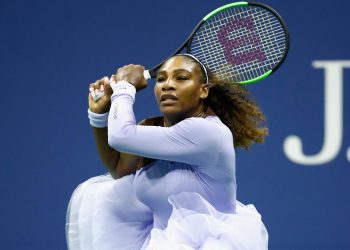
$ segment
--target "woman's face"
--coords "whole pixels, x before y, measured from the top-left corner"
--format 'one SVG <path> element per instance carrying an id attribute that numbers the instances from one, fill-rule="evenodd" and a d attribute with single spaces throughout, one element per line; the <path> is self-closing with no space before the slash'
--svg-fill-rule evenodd
<path id="1" fill-rule="evenodd" d="M 157 79 L 154 91 L 161 112 L 168 118 L 172 120 L 173 123 L 189 117 L 196 116 L 202 112 L 203 112 L 203 101 L 208 95 L 208 86 L 201 81 L 201 72 L 199 66 L 184 56 L 174 56 L 162 65 L 157 75 Z"/>

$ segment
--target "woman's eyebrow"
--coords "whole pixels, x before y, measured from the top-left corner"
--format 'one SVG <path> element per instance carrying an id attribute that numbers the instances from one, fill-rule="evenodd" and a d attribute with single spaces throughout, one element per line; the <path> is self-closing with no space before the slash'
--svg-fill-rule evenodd
<path id="1" fill-rule="evenodd" d="M 176 73 L 183 72 L 189 73 L 190 75 L 191 72 L 185 69 L 176 69 L 172 72 Z"/>
<path id="2" fill-rule="evenodd" d="M 185 69 L 181 68 L 180 69 L 176 69 L 171 72 L 175 73 L 179 73 L 184 72 L 191 74 L 191 72 Z M 162 70 L 157 73 L 159 74 L 167 74 L 167 71 L 163 70 Z"/>

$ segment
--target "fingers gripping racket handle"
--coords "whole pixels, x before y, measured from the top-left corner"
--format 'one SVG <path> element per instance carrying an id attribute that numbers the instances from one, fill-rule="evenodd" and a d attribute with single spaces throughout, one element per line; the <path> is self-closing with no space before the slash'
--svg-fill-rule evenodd
<path id="1" fill-rule="evenodd" d="M 99 90 L 98 89 L 98 93 L 97 93 L 94 91 L 91 92 L 92 97 L 95 102 L 97 102 L 100 98 L 104 96 L 104 92 Z M 149 80 L 154 77 L 155 77 L 155 72 L 151 70 L 145 70 L 143 73 L 143 77 L 144 75 L 145 80 Z"/>

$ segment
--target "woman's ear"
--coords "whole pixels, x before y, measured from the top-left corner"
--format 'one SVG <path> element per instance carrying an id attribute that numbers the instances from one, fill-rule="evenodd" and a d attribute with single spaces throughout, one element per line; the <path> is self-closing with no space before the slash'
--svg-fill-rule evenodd
<path id="1" fill-rule="evenodd" d="M 209 93 L 209 84 L 202 84 L 201 88 L 201 92 L 200 97 L 202 99 L 206 99 L 208 97 Z"/>

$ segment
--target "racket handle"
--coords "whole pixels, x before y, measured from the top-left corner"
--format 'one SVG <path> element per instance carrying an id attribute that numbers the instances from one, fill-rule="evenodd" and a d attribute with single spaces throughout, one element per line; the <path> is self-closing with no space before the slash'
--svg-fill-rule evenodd
<path id="1" fill-rule="evenodd" d="M 146 80 L 150 80 L 152 78 L 149 71 L 147 70 L 146 69 L 143 73 L 143 75 Z"/>

